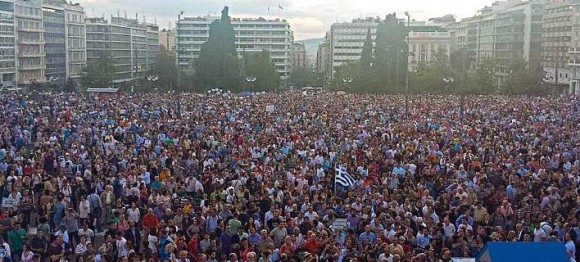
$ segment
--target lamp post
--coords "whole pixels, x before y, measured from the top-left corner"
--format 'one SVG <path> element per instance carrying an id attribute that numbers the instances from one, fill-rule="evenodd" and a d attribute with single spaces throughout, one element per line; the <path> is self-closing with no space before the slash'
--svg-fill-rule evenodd
<path id="1" fill-rule="evenodd" d="M 453 84 L 454 80 L 454 78 L 450 77 L 444 77 L 442 78 L 443 82 L 447 83 L 446 84 L 446 93 L 448 89 L 450 84 Z"/>
<path id="2" fill-rule="evenodd" d="M 146 79 L 148 81 L 153 83 L 154 86 L 155 84 L 155 82 L 159 79 L 157 75 L 149 75 L 151 76 L 147 76 Z M 157 89 L 155 86 L 155 90 Z"/>
<path id="3" fill-rule="evenodd" d="M 176 25 L 177 37 L 176 57 L 177 59 L 177 86 L 178 90 L 181 90 L 181 70 L 180 55 L 181 51 L 180 38 L 180 31 L 181 17 L 184 13 L 184 11 L 180 11 L 178 15 L 177 26 Z"/>
<path id="4" fill-rule="evenodd" d="M 349 83 L 352 83 L 354 79 L 352 78 L 354 77 L 350 77 L 351 76 L 347 77 L 343 77 L 342 80 L 346 87 L 347 86 L 351 84 Z"/>
<path id="5" fill-rule="evenodd" d="M 247 92 L 250 85 L 251 85 L 258 79 L 254 76 L 250 76 L 246 77 L 246 82 L 249 84 L 246 86 L 246 90 L 245 91 Z"/>
<path id="6" fill-rule="evenodd" d="M 406 71 L 405 76 L 405 116 L 407 120 L 409 117 L 408 109 L 409 103 L 409 71 L 408 64 L 410 53 L 409 54 L 410 48 L 410 13 L 408 12 L 404 12 L 407 17 L 407 37 L 406 41 L 407 45 L 407 52 L 406 57 L 407 61 L 405 71 Z"/>

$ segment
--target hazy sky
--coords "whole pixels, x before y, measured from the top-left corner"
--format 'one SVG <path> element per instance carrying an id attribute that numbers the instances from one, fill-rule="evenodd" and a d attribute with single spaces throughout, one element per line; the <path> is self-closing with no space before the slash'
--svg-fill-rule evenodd
<path id="1" fill-rule="evenodd" d="M 410 11 L 412 19 L 422 20 L 447 14 L 453 14 L 460 18 L 471 16 L 478 10 L 487 5 L 491 4 L 495 0 L 77 0 L 83 5 L 88 16 L 102 16 L 109 17 L 120 12 L 121 16 L 135 17 L 137 12 L 141 21 L 144 14 L 148 21 L 153 22 L 154 16 L 161 28 L 167 28 L 170 21 L 173 27 L 179 11 L 184 11 L 186 16 L 197 16 L 211 14 L 219 14 L 224 5 L 229 5 L 231 17 L 254 17 L 261 16 L 267 18 L 281 17 L 288 19 L 297 40 L 323 37 L 332 23 L 348 21 L 358 17 L 379 16 L 384 17 L 386 13 Z"/>

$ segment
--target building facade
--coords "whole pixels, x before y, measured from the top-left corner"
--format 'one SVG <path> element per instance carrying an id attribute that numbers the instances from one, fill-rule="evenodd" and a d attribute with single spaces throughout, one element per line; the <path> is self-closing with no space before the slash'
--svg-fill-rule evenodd
<path id="1" fill-rule="evenodd" d="M 287 21 L 280 19 L 269 20 L 261 18 L 256 19 L 252 18 L 232 18 L 231 22 L 234 29 L 236 40 L 236 47 L 240 57 L 245 53 L 259 52 L 265 50 L 269 51 L 273 62 L 282 79 L 287 79 L 291 71 L 292 63 L 292 54 L 293 34 Z M 198 58 L 201 51 L 201 46 L 208 40 L 210 24 L 220 17 L 182 17 L 181 21 L 177 21 L 176 41 L 178 54 L 177 57 L 180 68 L 189 68 L 193 65 L 193 61 Z"/>
<path id="2" fill-rule="evenodd" d="M 144 77 L 149 69 L 153 67 L 154 59 L 147 60 L 156 55 L 157 50 L 153 53 L 149 55 L 148 43 L 147 39 L 151 37 L 151 45 L 158 40 L 158 35 L 154 37 L 156 25 L 140 23 L 137 19 L 131 19 L 112 16 L 109 22 L 106 18 L 86 18 L 86 24 L 87 60 L 90 62 L 99 58 L 104 55 L 110 56 L 116 71 L 113 83 L 117 84 L 130 82 L 138 78 Z"/>
<path id="3" fill-rule="evenodd" d="M 295 68 L 306 68 L 308 63 L 307 62 L 307 57 L 305 45 L 297 43 L 294 43 L 292 52 L 293 52 L 293 62 L 292 67 Z"/>
<path id="4" fill-rule="evenodd" d="M 327 37 L 323 42 L 319 44 L 317 51 L 316 58 L 316 72 L 321 73 L 327 73 L 330 67 L 330 60 L 329 62 L 330 54 L 330 45 Z"/>
<path id="5" fill-rule="evenodd" d="M 86 29 L 85 18 L 86 16 L 83 7 L 78 4 L 64 4 L 65 16 L 66 50 L 66 75 L 67 79 L 78 79 L 80 76 L 83 69 L 87 65 L 86 42 Z"/>
<path id="6" fill-rule="evenodd" d="M 348 62 L 360 60 L 363 47 L 369 29 L 374 42 L 376 38 L 376 32 L 379 21 L 377 18 L 368 18 L 366 19 L 356 19 L 349 23 L 341 23 L 333 24 L 328 34 L 330 47 L 329 54 L 332 74 L 336 71 L 338 67 Z M 409 44 L 410 48 L 409 67 L 411 69 L 415 67 L 420 63 L 430 63 L 435 60 L 437 55 L 449 56 L 451 48 L 451 34 L 444 28 L 437 25 L 431 25 L 425 22 L 419 21 L 414 21 L 409 24 Z M 399 21 L 403 23 L 404 19 Z"/>
<path id="7" fill-rule="evenodd" d="M 169 51 L 170 52 L 175 52 L 176 48 L 175 35 L 175 30 L 173 30 L 163 29 L 163 30 L 159 32 L 159 45 L 164 47 L 164 49 Z"/>
<path id="8" fill-rule="evenodd" d="M 46 82 L 45 71 L 46 68 L 45 59 L 46 54 L 44 48 L 45 43 L 44 36 L 44 31 L 42 5 L 41 0 L 33 0 L 29 1 L 19 0 L 14 1 L 16 33 L 17 44 L 16 45 L 16 51 L 17 55 L 16 64 L 17 69 L 16 76 L 19 85 L 27 85 Z"/>
<path id="9" fill-rule="evenodd" d="M 376 31 L 379 20 L 376 18 L 368 18 L 364 19 L 356 19 L 351 22 L 340 23 L 336 23 L 332 25 L 328 33 L 329 53 L 330 68 L 328 73 L 332 76 L 339 66 L 352 61 L 358 61 L 360 58 L 364 43 L 369 29 L 371 30 L 371 36 L 374 42 L 376 35 Z"/>
<path id="10" fill-rule="evenodd" d="M 570 72 L 570 82 L 568 90 L 568 94 L 580 95 L 580 15 L 575 15 L 571 18 L 572 20 L 572 44 L 568 52 L 569 54 L 569 61 L 568 65 Z M 574 14 L 580 14 L 580 3 L 576 2 L 571 5 L 573 9 Z"/>
<path id="11" fill-rule="evenodd" d="M 546 82 L 553 88 L 553 92 L 563 93 L 575 85 L 576 81 L 572 67 L 577 67 L 570 62 L 574 60 L 577 42 L 574 41 L 575 35 L 573 35 L 574 29 L 577 25 L 577 17 L 578 11 L 577 6 L 580 2 L 579 0 L 545 0 L 543 7 L 543 35 L 542 56 Z"/>
<path id="12" fill-rule="evenodd" d="M 485 7 L 476 15 L 451 24 L 447 27 L 451 34 L 452 50 L 465 49 L 466 67 L 472 66 L 476 62 L 489 58 L 495 58 L 497 68 L 495 74 L 498 79 L 498 89 L 509 74 L 510 67 L 514 61 L 522 59 L 530 65 L 541 65 L 542 39 L 542 6 L 540 1 L 536 0 L 527 1 L 515 0 L 493 2 L 491 6 Z"/>
<path id="13" fill-rule="evenodd" d="M 146 71 L 150 71 L 154 69 L 154 67 L 159 51 L 159 41 L 160 36 L 159 31 L 159 26 L 155 24 L 147 24 L 146 39 L 146 48 L 147 48 L 145 68 Z"/>
<path id="14" fill-rule="evenodd" d="M 66 61 L 67 51 L 66 45 L 67 39 L 65 30 L 66 30 L 65 22 L 66 18 L 65 11 L 61 4 L 56 1 L 45 1 L 43 5 L 43 15 L 44 35 L 45 43 L 44 47 L 46 55 L 45 60 L 46 66 L 45 75 L 46 79 L 50 82 L 64 81 L 67 76 L 66 71 L 67 65 Z"/>
<path id="15" fill-rule="evenodd" d="M 1 87 L 7 87 L 14 86 L 16 79 L 16 59 L 14 17 L 14 4 L 13 0 L 1 0 L 0 3 L 0 65 Z"/>

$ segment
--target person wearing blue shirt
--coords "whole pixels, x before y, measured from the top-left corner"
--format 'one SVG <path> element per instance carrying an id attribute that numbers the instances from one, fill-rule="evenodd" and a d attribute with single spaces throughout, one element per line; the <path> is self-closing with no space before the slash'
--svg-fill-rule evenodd
<path id="1" fill-rule="evenodd" d="M 145 171 L 142 175 L 141 173 L 141 179 L 148 187 L 151 183 L 151 176 L 149 172 Z"/>
<path id="2" fill-rule="evenodd" d="M 416 237 L 417 243 L 418 246 L 424 249 L 428 246 L 431 239 L 431 238 L 429 235 L 426 227 L 421 227 L 420 231 L 418 232 Z"/>
<path id="3" fill-rule="evenodd" d="M 400 163 L 398 165 L 393 168 L 393 173 L 399 175 L 400 177 L 404 177 L 405 173 L 405 170 Z"/>
<path id="4" fill-rule="evenodd" d="M 467 209 L 466 212 L 458 217 L 455 222 L 455 226 L 458 228 L 460 224 L 461 224 L 463 219 L 466 219 L 469 226 L 473 226 L 473 223 L 474 221 L 470 214 L 471 212 L 471 210 Z"/>
<path id="5" fill-rule="evenodd" d="M 369 241 L 373 246 L 375 242 L 377 237 L 375 233 L 371 232 L 371 228 L 370 225 L 366 225 L 364 230 L 365 230 L 364 232 L 359 235 L 359 242 L 362 243 L 365 241 Z"/>

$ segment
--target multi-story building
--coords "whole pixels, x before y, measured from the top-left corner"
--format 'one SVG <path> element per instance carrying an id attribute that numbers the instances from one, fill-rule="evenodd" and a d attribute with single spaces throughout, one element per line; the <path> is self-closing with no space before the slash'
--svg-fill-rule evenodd
<path id="1" fill-rule="evenodd" d="M 478 40 L 478 36 L 479 28 L 477 27 L 476 18 L 474 17 L 469 17 L 457 22 L 449 24 L 446 28 L 449 30 L 451 39 L 451 50 L 453 51 L 462 49 L 465 53 L 464 62 L 465 66 L 468 67 L 476 61 L 477 53 Z"/>
<path id="2" fill-rule="evenodd" d="M 509 73 L 509 68 L 516 59 L 523 59 L 531 65 L 539 65 L 541 61 L 542 27 L 542 6 L 538 0 L 525 1 L 519 0 L 496 1 L 491 6 L 485 7 L 476 15 L 451 24 L 447 27 L 451 34 L 452 50 L 466 49 L 466 66 L 486 58 L 494 58 L 497 66 L 498 85 L 501 85 L 504 79 Z"/>
<path id="3" fill-rule="evenodd" d="M 329 42 L 327 37 L 323 42 L 319 44 L 316 56 L 316 72 L 321 73 L 327 73 L 330 67 L 330 60 L 329 62 L 330 54 L 330 47 Z"/>
<path id="4" fill-rule="evenodd" d="M 448 31 L 439 26 L 434 26 L 415 24 L 416 25 L 411 25 L 409 35 L 410 54 L 409 59 L 409 69 L 415 68 L 420 64 L 427 64 L 436 61 L 437 57 L 446 57 L 448 60 L 451 49 L 451 36 Z"/>
<path id="5" fill-rule="evenodd" d="M 368 18 L 364 19 L 356 19 L 351 22 L 338 23 L 332 24 L 328 34 L 330 68 L 327 72 L 332 76 L 339 66 L 352 61 L 358 61 L 360 58 L 364 43 L 365 42 L 368 30 L 370 29 L 373 42 L 376 36 L 376 30 L 379 22 L 379 18 Z"/>
<path id="6" fill-rule="evenodd" d="M 42 5 L 41 0 L 14 0 L 14 9 L 17 41 L 16 50 L 17 55 L 16 66 L 17 67 L 16 76 L 19 85 L 26 85 L 46 82 L 45 71 L 45 55 L 44 46 L 45 42 L 44 37 L 44 31 Z"/>
<path id="7" fill-rule="evenodd" d="M 158 35 L 156 40 L 152 29 L 157 26 L 141 23 L 136 19 L 131 19 L 112 16 L 110 22 L 103 18 L 86 18 L 87 58 L 88 62 L 99 58 L 104 55 L 108 56 L 112 59 L 115 70 L 114 84 L 129 82 L 145 75 L 146 70 L 152 67 L 152 63 L 148 63 L 148 58 L 156 54 L 149 55 L 148 43 L 147 38 L 150 37 L 154 41 L 158 41 Z"/>
<path id="8" fill-rule="evenodd" d="M 307 64 L 307 60 L 306 49 L 304 45 L 298 43 L 294 43 L 292 47 L 293 47 L 293 65 L 292 63 L 293 68 L 306 68 Z"/>
<path id="9" fill-rule="evenodd" d="M 164 49 L 170 52 L 175 52 L 176 47 L 175 42 L 175 30 L 167 29 L 163 29 L 163 30 L 159 32 L 159 45 L 164 47 Z"/>
<path id="10" fill-rule="evenodd" d="M 266 50 L 270 52 L 271 58 L 277 70 L 283 79 L 287 79 L 290 73 L 292 65 L 292 54 L 293 34 L 287 21 L 280 19 L 269 20 L 261 18 L 256 19 L 252 18 L 232 18 L 231 22 L 234 29 L 236 40 L 236 47 L 240 57 L 244 54 Z M 201 46 L 208 40 L 210 24 L 220 17 L 214 17 L 206 16 L 204 17 L 182 17 L 181 20 L 176 22 L 177 28 L 176 30 L 177 54 L 178 63 L 181 68 L 189 68 L 193 63 L 194 59 L 198 58 L 201 50 Z"/>
<path id="11" fill-rule="evenodd" d="M 575 15 L 571 18 L 572 22 L 572 45 L 569 51 L 569 61 L 568 66 L 570 69 L 570 81 L 568 93 L 576 95 L 580 95 L 580 15 Z M 573 9 L 574 14 L 580 14 L 580 2 L 573 3 L 571 6 Z"/>
<path id="12" fill-rule="evenodd" d="M 555 92 L 563 92 L 570 87 L 575 85 L 576 80 L 569 62 L 575 57 L 577 42 L 573 42 L 574 37 L 573 33 L 575 26 L 577 26 L 578 10 L 576 7 L 580 2 L 580 0 L 545 0 L 543 7 L 543 38 L 542 53 L 543 65 L 547 82 L 553 86 Z"/>
<path id="13" fill-rule="evenodd" d="M 479 30 L 478 53 L 478 58 L 495 58 L 497 65 L 497 70 L 496 74 L 501 78 L 509 75 L 509 68 L 514 60 L 522 59 L 533 65 L 541 63 L 541 59 L 540 55 L 541 51 L 542 31 L 542 8 L 540 4 L 535 1 L 508 0 L 510 1 L 497 2 L 490 7 L 484 8 L 477 20 Z"/>
<path id="14" fill-rule="evenodd" d="M 67 79 L 78 79 L 83 69 L 87 65 L 86 42 L 86 34 L 85 13 L 83 7 L 78 4 L 66 4 L 64 7 L 66 18 L 65 17 L 66 47 L 66 75 Z"/>
<path id="15" fill-rule="evenodd" d="M 328 34 L 330 47 L 329 54 L 333 72 L 328 72 L 333 74 L 339 66 L 351 61 L 358 61 L 361 57 L 363 46 L 369 29 L 374 42 L 376 36 L 376 32 L 379 21 L 377 18 L 368 18 L 366 19 L 356 19 L 349 23 L 337 23 L 332 25 Z M 429 63 L 435 60 L 436 55 L 449 56 L 451 47 L 451 35 L 447 30 L 440 26 L 434 25 L 430 25 L 425 22 L 414 21 L 409 24 L 410 29 L 409 36 L 410 53 L 409 60 L 409 68 L 414 68 L 420 63 Z M 401 18 L 400 22 L 407 26 Z M 401 59 L 406 59 L 402 56 Z"/>
<path id="16" fill-rule="evenodd" d="M 6 87 L 15 85 L 16 77 L 16 71 L 15 40 L 14 17 L 14 0 L 1 0 L 0 3 L 0 75 L 1 87 Z"/>
<path id="17" fill-rule="evenodd" d="M 65 29 L 66 31 L 65 21 L 66 17 L 63 5 L 61 5 L 62 1 L 45 1 L 43 4 L 43 15 L 44 35 L 45 43 L 44 48 L 46 55 L 45 60 L 46 66 L 45 75 L 48 81 L 54 82 L 57 81 L 64 81 L 66 78 L 66 55 L 67 51 L 66 46 L 66 36 Z"/>
<path id="18" fill-rule="evenodd" d="M 146 57 L 145 70 L 148 71 L 152 70 L 156 61 L 159 50 L 159 29 L 158 25 L 154 24 L 147 24 L 146 39 L 147 50 Z"/>

